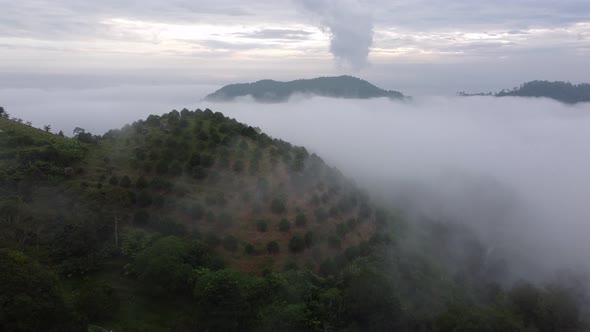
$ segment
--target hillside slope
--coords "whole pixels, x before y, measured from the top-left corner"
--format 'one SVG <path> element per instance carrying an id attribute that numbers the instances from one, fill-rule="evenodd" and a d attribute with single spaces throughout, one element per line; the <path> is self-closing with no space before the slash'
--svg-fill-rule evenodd
<path id="1" fill-rule="evenodd" d="M 235 84 L 227 85 L 204 98 L 209 101 L 231 101 L 238 97 L 251 96 L 255 101 L 274 103 L 286 101 L 295 94 L 311 95 L 336 98 L 357 99 L 365 99 L 383 97 L 394 99 L 405 99 L 404 95 L 399 92 L 384 90 L 364 80 L 350 76 L 340 76 L 336 77 L 323 77 L 311 79 L 303 79 L 286 82 L 282 82 L 271 80 L 263 80 L 252 83 Z"/>
<path id="2" fill-rule="evenodd" d="M 185 109 L 142 120 L 97 137 L 76 128 L 74 139 L 55 134 L 0 116 L 0 329 L 4 331 L 380 331 L 586 331 L 587 326 L 577 285 L 564 282 L 546 287 L 523 283 L 508 287 L 498 285 L 507 268 L 501 260 L 491 259 L 486 249 L 464 226 L 425 220 L 412 227 L 399 214 L 376 207 L 362 190 L 317 156 L 208 109 L 191 111 Z"/>

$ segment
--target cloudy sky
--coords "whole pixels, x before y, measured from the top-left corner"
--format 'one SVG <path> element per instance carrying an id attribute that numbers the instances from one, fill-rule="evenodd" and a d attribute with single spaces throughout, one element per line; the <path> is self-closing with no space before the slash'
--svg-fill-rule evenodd
<path id="1" fill-rule="evenodd" d="M 230 0 L 150 0 L 135 1 L 106 0 L 0 0 L 0 87 L 66 87 L 109 86 L 119 84 L 221 84 L 270 78 L 283 80 L 324 75 L 351 74 L 367 79 L 384 87 L 414 94 L 449 94 L 460 90 L 475 91 L 499 90 L 533 79 L 563 80 L 575 82 L 588 81 L 590 76 L 590 0 L 501 0 L 491 1 L 457 0 L 267 0 L 250 1 Z"/>

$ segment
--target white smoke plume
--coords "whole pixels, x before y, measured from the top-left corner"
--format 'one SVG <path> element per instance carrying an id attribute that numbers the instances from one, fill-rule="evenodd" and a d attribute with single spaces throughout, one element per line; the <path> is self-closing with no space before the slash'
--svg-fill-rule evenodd
<path id="1" fill-rule="evenodd" d="M 371 12 L 359 0 L 294 0 L 306 12 L 311 13 L 317 18 L 319 26 L 330 34 L 331 40 L 330 51 L 336 60 L 338 65 L 350 68 L 357 71 L 368 65 L 368 57 L 373 41 L 373 20 Z"/>

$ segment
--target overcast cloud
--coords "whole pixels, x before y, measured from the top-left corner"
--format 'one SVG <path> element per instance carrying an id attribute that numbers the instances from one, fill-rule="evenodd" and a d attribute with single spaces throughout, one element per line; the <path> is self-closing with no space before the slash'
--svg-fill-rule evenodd
<path id="1" fill-rule="evenodd" d="M 590 77 L 590 2 L 583 0 L 550 1 L 546 0 L 452 1 L 424 0 L 269 1 L 205 0 L 90 1 L 46 0 L 0 1 L 0 83 L 13 78 L 30 87 L 39 86 L 41 81 L 34 75 L 57 75 L 54 84 L 77 87 L 88 83 L 80 76 L 112 84 L 129 84 L 139 81 L 148 84 L 174 81 L 183 84 L 222 84 L 266 78 L 285 79 L 351 73 L 390 88 L 412 94 L 451 94 L 459 90 L 479 91 L 491 89 L 498 90 L 535 79 L 583 81 Z"/>

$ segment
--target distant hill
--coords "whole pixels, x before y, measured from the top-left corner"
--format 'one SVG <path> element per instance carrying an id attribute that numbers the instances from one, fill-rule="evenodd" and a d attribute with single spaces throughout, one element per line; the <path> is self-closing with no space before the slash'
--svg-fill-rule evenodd
<path id="1" fill-rule="evenodd" d="M 322 77 L 311 79 L 303 79 L 285 82 L 270 80 L 261 80 L 253 83 L 231 84 L 224 87 L 205 97 L 207 101 L 231 101 L 238 97 L 250 96 L 259 102 L 274 103 L 287 101 L 293 94 L 305 94 L 319 96 L 338 98 L 357 99 L 365 99 L 383 97 L 394 99 L 402 99 L 407 98 L 401 93 L 396 91 L 384 90 L 364 80 L 350 76 L 340 76 L 336 77 Z"/>
<path id="2" fill-rule="evenodd" d="M 566 82 L 556 81 L 554 82 L 538 80 L 524 83 L 519 87 L 509 90 L 503 90 L 495 94 L 496 97 L 514 96 L 525 97 L 544 97 L 554 99 L 565 103 L 572 104 L 583 102 L 590 102 L 590 84 L 584 83 L 576 85 Z M 483 93 L 469 94 L 464 92 L 460 92 L 459 95 L 464 96 L 478 96 L 493 95 L 490 93 L 487 94 Z"/>

